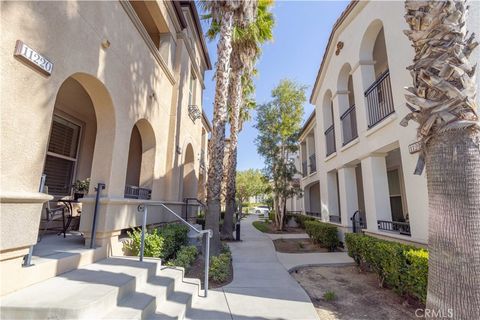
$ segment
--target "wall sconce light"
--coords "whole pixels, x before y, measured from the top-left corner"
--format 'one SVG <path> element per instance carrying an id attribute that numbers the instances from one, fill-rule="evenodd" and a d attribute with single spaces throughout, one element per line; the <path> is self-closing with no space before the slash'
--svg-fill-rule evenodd
<path id="1" fill-rule="evenodd" d="M 200 110 L 199 109 L 197 105 L 189 105 L 188 108 L 188 112 L 189 116 L 194 123 L 195 123 L 196 119 L 200 119 L 202 115 Z"/>

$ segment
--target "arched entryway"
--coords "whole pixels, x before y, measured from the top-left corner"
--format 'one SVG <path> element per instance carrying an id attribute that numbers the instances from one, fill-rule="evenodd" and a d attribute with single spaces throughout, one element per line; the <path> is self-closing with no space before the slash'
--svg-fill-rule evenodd
<path id="1" fill-rule="evenodd" d="M 183 199 L 188 198 L 197 198 L 198 181 L 196 175 L 194 164 L 195 164 L 195 156 L 192 145 L 188 144 L 185 152 L 185 156 L 182 168 L 183 175 L 183 179 L 182 194 Z"/>
<path id="2" fill-rule="evenodd" d="M 125 198 L 144 199 L 151 199 L 155 159 L 155 149 L 156 145 L 154 132 L 149 122 L 145 119 L 141 119 L 133 126 L 130 138 L 128 160 L 125 184 Z"/>
<path id="3" fill-rule="evenodd" d="M 56 98 L 53 110 L 48 143 L 46 150 L 43 173 L 45 177 L 43 191 L 54 196 L 54 202 L 47 205 L 47 209 L 51 205 L 56 206 L 60 204 L 67 206 L 66 215 L 71 223 L 70 216 L 77 216 L 81 213 L 82 218 L 93 214 L 88 208 L 82 208 L 81 204 L 74 200 L 79 196 L 94 192 L 94 186 L 99 182 L 106 183 L 109 179 L 111 174 L 112 152 L 115 128 L 115 113 L 111 97 L 103 83 L 92 75 L 81 73 L 76 73 L 67 78 L 60 86 Z M 42 221 L 41 226 L 42 233 L 51 226 L 50 218 L 45 209 L 42 212 Z M 74 201 L 73 204 L 66 201 Z"/>

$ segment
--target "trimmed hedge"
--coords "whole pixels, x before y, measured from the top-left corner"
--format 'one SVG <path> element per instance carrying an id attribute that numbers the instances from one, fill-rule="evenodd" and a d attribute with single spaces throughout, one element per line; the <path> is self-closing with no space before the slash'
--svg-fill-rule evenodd
<path id="1" fill-rule="evenodd" d="M 293 217 L 300 228 L 305 229 L 305 222 L 308 221 L 316 221 L 318 220 L 314 218 L 303 214 L 287 214 L 286 217 L 287 221 L 292 217 Z"/>
<path id="2" fill-rule="evenodd" d="M 345 239 L 349 256 L 353 258 L 357 264 L 364 269 L 377 273 L 381 285 L 386 285 L 398 293 L 402 295 L 406 294 L 418 298 L 422 303 L 426 302 L 428 271 L 428 251 L 412 246 L 390 241 L 383 240 L 361 234 L 347 233 Z"/>
<path id="3" fill-rule="evenodd" d="M 196 258 L 198 253 L 196 246 L 192 245 L 190 246 L 182 246 L 178 252 L 177 251 L 176 258 L 174 259 L 169 261 L 166 265 L 171 266 L 175 266 L 182 267 L 186 270 L 192 265 Z"/>
<path id="4" fill-rule="evenodd" d="M 305 221 L 304 223 L 306 232 L 309 236 L 314 242 L 319 244 L 323 247 L 329 248 L 329 251 L 334 251 L 339 244 L 338 231 L 337 227 L 330 224 L 317 221 Z"/>

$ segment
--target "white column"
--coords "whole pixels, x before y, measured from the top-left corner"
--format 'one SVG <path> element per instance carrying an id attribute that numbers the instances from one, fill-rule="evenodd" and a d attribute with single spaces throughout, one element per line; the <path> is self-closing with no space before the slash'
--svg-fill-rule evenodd
<path id="1" fill-rule="evenodd" d="M 355 167 L 346 167 L 338 169 L 338 176 L 339 190 L 341 213 L 341 225 L 352 227 L 352 222 L 350 218 L 358 208 L 358 204 L 357 183 L 356 178 Z"/>
<path id="2" fill-rule="evenodd" d="M 379 155 L 375 154 L 361 160 L 363 184 L 364 190 L 366 217 L 368 230 L 374 231 L 378 231 L 377 220 L 386 220 L 391 221 L 391 212 L 386 164 L 385 155 L 383 154 Z"/>
<path id="3" fill-rule="evenodd" d="M 327 183 L 326 185 L 328 201 L 328 214 L 331 215 L 339 215 L 340 211 L 340 209 L 338 205 L 338 195 L 337 180 L 336 171 L 332 171 L 327 173 Z"/>
<path id="4" fill-rule="evenodd" d="M 358 65 L 351 72 L 353 81 L 355 100 L 356 110 L 357 124 L 357 128 L 359 136 L 363 136 L 368 129 L 368 116 L 367 101 L 364 95 L 364 93 L 375 80 L 374 61 L 360 61 Z"/>

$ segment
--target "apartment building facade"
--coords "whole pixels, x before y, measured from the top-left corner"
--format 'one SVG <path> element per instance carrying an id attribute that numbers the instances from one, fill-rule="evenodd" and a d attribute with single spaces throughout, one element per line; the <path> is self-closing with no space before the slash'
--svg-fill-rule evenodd
<path id="1" fill-rule="evenodd" d="M 338 226 L 342 237 L 344 233 L 362 230 L 366 233 L 378 237 L 426 246 L 428 235 L 428 200 L 426 177 L 413 174 L 417 164 L 418 153 L 416 132 L 417 126 L 412 122 L 406 128 L 399 125 L 409 111 L 405 104 L 405 87 L 411 85 L 412 80 L 407 67 L 411 64 L 414 52 L 407 38 L 402 31 L 408 28 L 404 20 L 404 1 L 352 1 L 336 22 L 331 33 L 310 98 L 315 109 L 303 126 L 299 140 L 300 148 L 298 167 L 302 174 L 300 182 L 303 190 L 303 212 Z M 470 31 L 479 33 L 479 4 L 472 0 L 467 27 Z M 479 49 L 471 56 L 479 60 Z"/>
<path id="2" fill-rule="evenodd" d="M 211 128 L 202 106 L 205 73 L 211 66 L 195 4 L 188 1 L 32 2 L 2 2 L 1 23 L 2 34 L 1 51 L 1 127 L 2 141 L 1 164 L 0 266 L 2 270 L 2 294 L 28 284 L 21 281 L 26 269 L 21 267 L 23 258 L 37 242 L 45 203 L 51 200 L 68 198 L 73 195 L 72 185 L 78 180 L 91 179 L 88 191 L 80 201 L 81 211 L 79 230 L 84 235 L 86 244 L 91 239 L 96 190 L 100 182 L 104 187 L 100 192 L 96 230 L 96 245 L 109 247 L 107 254 L 115 253 L 118 237 L 122 230 L 142 225 L 137 205 L 150 201 L 161 201 L 178 213 L 183 212 L 185 198 L 205 198 L 205 192 L 208 137 Z M 148 223 L 164 222 L 174 218 L 159 207 L 149 210 Z"/>
<path id="3" fill-rule="evenodd" d="M 351 2 L 336 23 L 331 34 L 311 96 L 310 102 L 315 105 L 315 109 L 304 125 L 300 138 L 302 173 L 301 185 L 304 192 L 304 211 L 308 214 L 337 225 L 344 232 L 362 229 L 367 233 L 380 237 L 423 244 L 427 242 L 428 211 L 426 176 L 413 175 L 418 155 L 414 153 L 416 138 L 416 127 L 412 124 L 405 129 L 398 124 L 408 112 L 404 98 L 404 87 L 411 83 L 411 76 L 406 68 L 412 61 L 413 51 L 402 30 L 407 28 L 403 15 L 404 10 L 402 1 L 388 2 L 388 11 L 384 2 Z"/>

